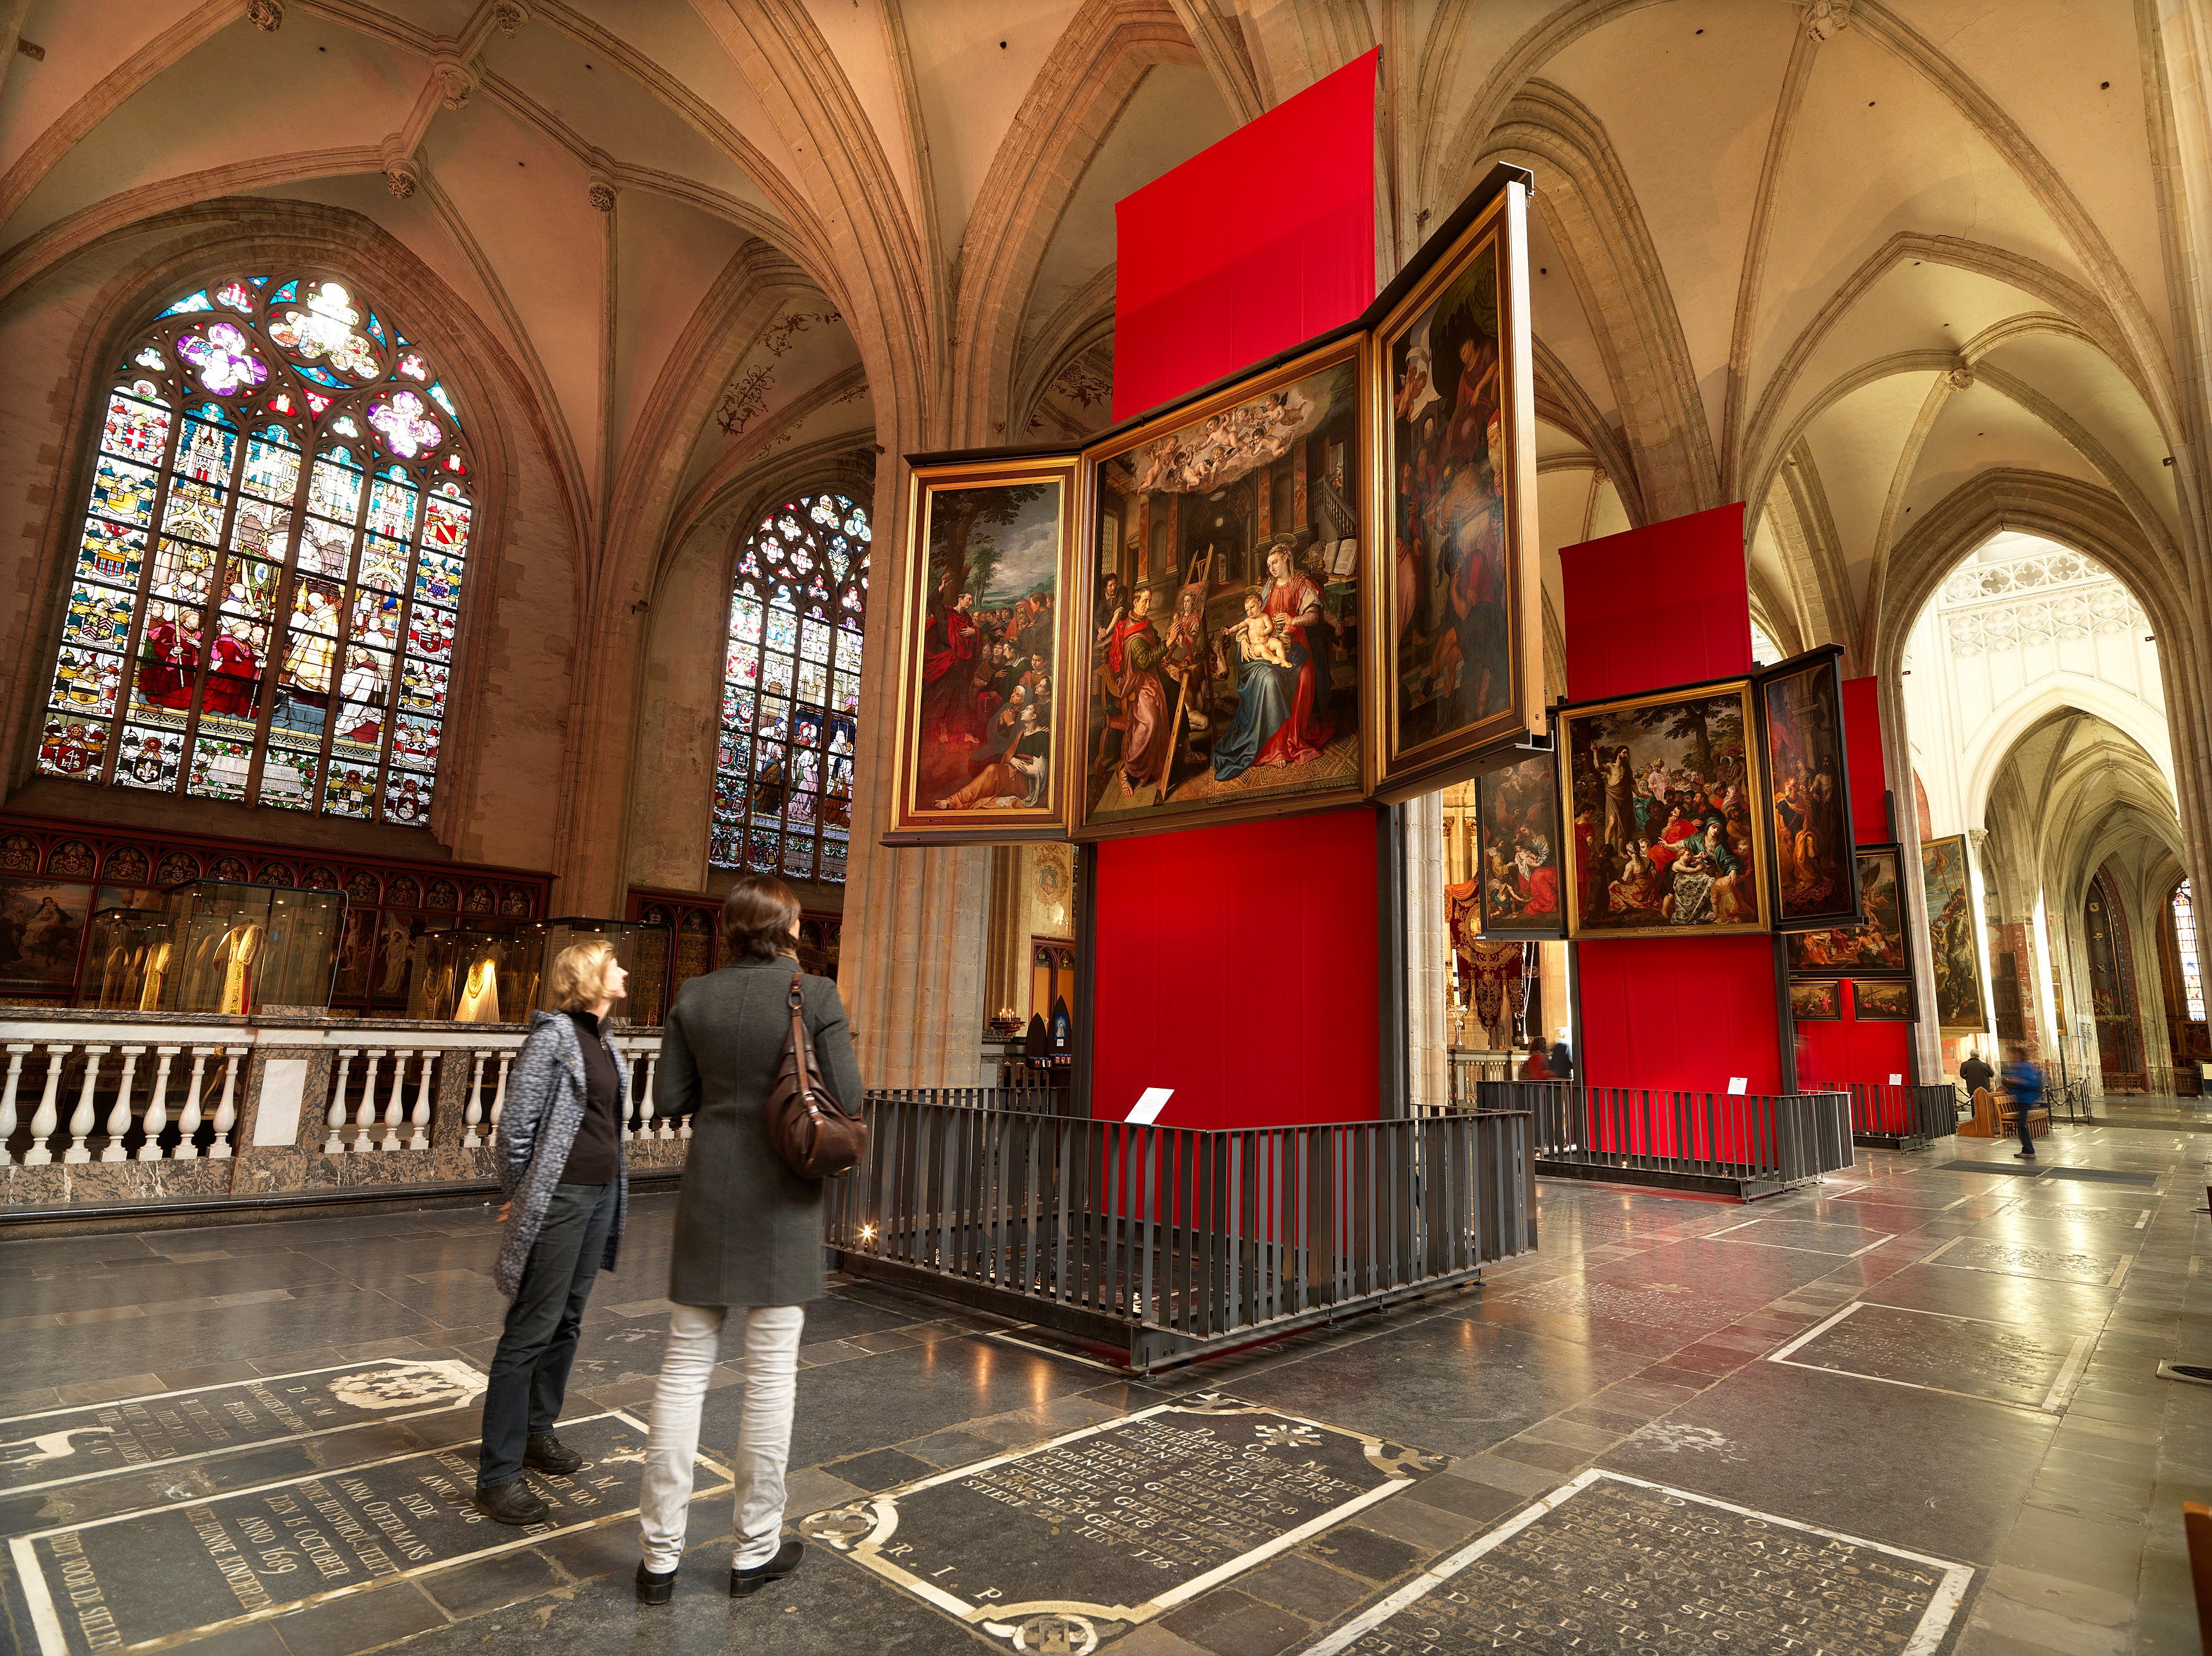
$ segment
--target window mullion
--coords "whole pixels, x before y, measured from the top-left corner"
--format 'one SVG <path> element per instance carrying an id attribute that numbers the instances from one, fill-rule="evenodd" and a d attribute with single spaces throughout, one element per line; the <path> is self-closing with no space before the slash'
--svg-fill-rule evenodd
<path id="1" fill-rule="evenodd" d="M 180 373 L 173 374 L 165 388 L 170 411 L 169 428 L 160 462 L 155 465 L 155 481 L 131 625 L 122 660 L 115 707 L 110 719 L 108 749 L 97 780 L 111 786 L 122 749 L 122 736 L 136 688 L 137 659 L 151 604 L 150 590 L 161 541 L 161 525 L 166 510 L 182 436 L 184 418 Z M 116 389 L 112 386 L 102 403 L 100 436 L 95 441 L 94 469 L 96 477 L 100 447 L 106 437 L 106 407 Z M 91 517 L 91 496 L 88 490 L 77 526 L 81 548 L 84 525 Z M 185 768 L 181 758 L 172 792 L 182 790 Z M 162 348 L 166 360 L 176 361 L 173 338 Z"/>

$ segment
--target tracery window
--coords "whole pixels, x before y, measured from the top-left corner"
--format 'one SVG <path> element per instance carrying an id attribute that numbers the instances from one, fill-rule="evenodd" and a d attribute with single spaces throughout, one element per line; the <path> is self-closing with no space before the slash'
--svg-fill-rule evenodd
<path id="1" fill-rule="evenodd" d="M 236 274 L 174 302 L 125 350 L 109 393 L 37 762 L 46 775 L 405 825 L 427 825 L 435 783 L 457 613 L 472 531 L 471 469 L 455 402 L 425 353 L 340 278 L 301 273 Z"/>
<path id="2" fill-rule="evenodd" d="M 2191 882 L 2185 878 L 2175 888 L 2171 904 L 2188 1019 L 2200 1022 L 2206 1018 L 2204 992 L 2197 952 L 2197 932 Z"/>
<path id="3" fill-rule="evenodd" d="M 738 558 L 730 612 L 710 854 L 714 865 L 776 872 L 787 878 L 841 883 L 845 877 L 871 530 L 866 512 L 843 494 L 819 493 L 789 500 L 762 520 Z"/>
<path id="4" fill-rule="evenodd" d="M 1784 658 L 1782 650 L 1772 636 L 1754 617 L 1750 622 L 1750 628 L 1754 664 L 1760 665 L 1774 665 Z"/>

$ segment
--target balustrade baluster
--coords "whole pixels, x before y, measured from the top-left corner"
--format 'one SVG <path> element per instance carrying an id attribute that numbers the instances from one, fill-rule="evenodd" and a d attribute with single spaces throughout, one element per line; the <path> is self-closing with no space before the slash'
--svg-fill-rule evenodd
<path id="1" fill-rule="evenodd" d="M 13 1165 L 15 1161 L 10 1144 L 18 1125 L 17 1098 L 20 1075 L 24 1056 L 34 1051 L 33 1046 L 27 1044 L 10 1044 L 6 1047 L 9 1059 L 3 1089 L 0 1089 L 0 1166 Z"/>
<path id="2" fill-rule="evenodd" d="M 222 1048 L 225 1064 L 222 1089 L 212 1123 L 214 1137 L 208 1151 L 209 1159 L 231 1159 L 233 1153 L 230 1137 L 235 1124 L 236 1087 L 240 1060 L 248 1055 L 249 1049 L 243 1047 Z"/>
<path id="3" fill-rule="evenodd" d="M 464 1113 L 465 1130 L 463 1141 L 465 1147 L 474 1148 L 482 1142 L 480 1128 L 483 1117 L 482 1087 L 485 1053 L 480 1049 L 474 1054 L 469 1094 Z"/>
<path id="4" fill-rule="evenodd" d="M 672 1142 L 690 1137 L 688 1115 L 679 1121 L 668 1116 L 659 1117 L 654 1137 L 660 1141 Z M 646 1057 L 642 1095 L 648 1100 L 653 1097 L 658 1054 L 650 1052 Z"/>
<path id="5" fill-rule="evenodd" d="M 428 1131 L 431 1118 L 431 1087 L 436 1066 L 436 1052 L 426 1048 L 420 1053 L 421 1067 L 415 1102 L 410 1117 L 411 1132 L 407 1147 L 410 1149 L 427 1149 L 431 1146 Z"/>
<path id="6" fill-rule="evenodd" d="M 412 1049 L 395 1049 L 393 1052 L 394 1068 L 383 1115 L 384 1137 L 376 1144 L 379 1152 L 392 1152 L 400 1148 L 399 1133 L 404 1113 L 404 1089 L 407 1067 L 414 1054 Z"/>
<path id="7" fill-rule="evenodd" d="M 124 1059 L 118 1093 L 106 1119 L 106 1143 L 100 1155 L 101 1162 L 119 1162 L 127 1159 L 123 1142 L 131 1125 L 131 1099 L 137 1061 L 146 1049 L 142 1046 L 119 1047 Z"/>
<path id="8" fill-rule="evenodd" d="M 351 1063 L 360 1049 L 342 1049 L 338 1054 L 339 1062 L 325 1118 L 328 1132 L 323 1149 L 325 1154 L 336 1155 L 344 1153 L 346 1148 L 343 1141 L 343 1130 L 348 1120 L 345 1101 L 346 1085 Z"/>
<path id="9" fill-rule="evenodd" d="M 71 1142 L 63 1158 L 65 1164 L 84 1163 L 91 1159 L 87 1141 L 96 1123 L 94 1094 L 101 1059 L 112 1049 L 106 1046 L 85 1046 L 86 1065 L 79 1100 L 68 1125 Z"/>
<path id="10" fill-rule="evenodd" d="M 375 1122 L 375 1087 L 378 1068 L 386 1053 L 382 1049 L 370 1049 L 367 1054 L 368 1060 L 361 1101 L 356 1116 L 356 1134 L 351 1147 L 353 1153 L 366 1153 L 375 1149 L 369 1133 Z"/>
<path id="11" fill-rule="evenodd" d="M 58 1124 L 58 1096 L 63 1064 L 72 1047 L 70 1044 L 60 1043 L 47 1046 L 49 1064 L 41 1100 L 32 1121 L 33 1143 L 25 1157 L 25 1165 L 48 1165 L 53 1161 L 52 1141 L 56 1135 Z"/>
<path id="12" fill-rule="evenodd" d="M 514 1053 L 502 1052 L 499 1056 L 494 1097 L 489 1118 L 489 1131 L 487 1138 L 495 1137 L 503 1113 L 505 1092 Z"/>
<path id="13" fill-rule="evenodd" d="M 167 1122 L 167 1092 L 173 1057 L 182 1050 L 179 1046 L 158 1046 L 156 1074 L 143 1119 L 144 1139 L 137 1154 L 139 1161 L 157 1161 L 164 1157 L 159 1141 Z"/>
<path id="14" fill-rule="evenodd" d="M 196 1142 L 198 1131 L 203 1122 L 201 1106 L 203 1080 L 206 1059 L 213 1049 L 196 1046 L 193 1049 L 193 1064 L 179 1123 L 180 1138 L 174 1152 L 175 1160 L 199 1159 L 201 1152 Z"/>
<path id="15" fill-rule="evenodd" d="M 634 1142 L 652 1136 L 647 1125 L 640 1082 L 643 1061 L 642 1056 L 634 1052 L 626 1058 L 628 1071 L 620 1135 L 626 1140 Z"/>

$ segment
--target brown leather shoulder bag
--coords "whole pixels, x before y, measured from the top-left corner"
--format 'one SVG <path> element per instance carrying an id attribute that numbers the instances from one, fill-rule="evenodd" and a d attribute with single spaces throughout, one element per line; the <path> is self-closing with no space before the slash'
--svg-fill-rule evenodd
<path id="1" fill-rule="evenodd" d="M 781 1160 L 795 1175 L 812 1181 L 843 1174 L 857 1164 L 866 1151 L 869 1134 L 865 1121 L 843 1111 L 823 1085 L 812 1044 L 804 1022 L 801 975 L 794 972 L 789 992 L 790 1025 L 776 1080 L 767 1105 L 766 1121 L 769 1142 Z"/>

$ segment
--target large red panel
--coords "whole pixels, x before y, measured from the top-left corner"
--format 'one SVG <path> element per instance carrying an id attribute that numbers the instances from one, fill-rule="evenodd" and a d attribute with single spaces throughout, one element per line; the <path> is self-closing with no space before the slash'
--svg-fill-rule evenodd
<path id="1" fill-rule="evenodd" d="M 1375 297 L 1374 183 L 1376 52 L 1370 52 L 1118 203 L 1113 417 L 1122 420 L 1351 320 Z"/>
<path id="2" fill-rule="evenodd" d="M 1720 937 L 1585 942 L 1577 946 L 1585 1077 L 1590 1084 L 1664 1088 L 1725 1093 L 1731 1077 L 1745 1077 L 1751 1093 L 1771 1094 L 1782 1090 L 1772 939 L 1764 933 L 1747 937 Z"/>
<path id="3" fill-rule="evenodd" d="M 1162 1125 L 1220 1128 L 1376 1119 L 1379 1112 L 1376 815 L 1364 808 L 1314 816 L 1111 840 L 1097 847 L 1091 1112 L 1103 1119 L 1122 1119 L 1148 1086 L 1174 1088 Z"/>
<path id="4" fill-rule="evenodd" d="M 1908 1131 L 1909 1107 L 1905 1094 L 1891 1089 L 1890 1077 L 1901 1076 L 1909 1085 L 1914 1073 L 1910 1046 L 1912 1024 L 1892 1021 L 1859 1022 L 1856 1018 L 1856 985 L 1851 985 L 1844 1021 L 1805 1022 L 1796 1025 L 1798 1076 L 1801 1090 L 1841 1089 L 1857 1083 L 1878 1090 L 1872 1101 L 1873 1119 L 1861 1125 L 1866 1130 L 1893 1132 Z"/>
<path id="5" fill-rule="evenodd" d="M 1842 687 L 1843 708 L 1846 733 L 1847 758 L 1852 796 L 1854 839 L 1857 844 L 1881 843 L 1893 839 L 1884 804 L 1887 784 L 1877 680 L 1869 676 L 1844 681 Z"/>

